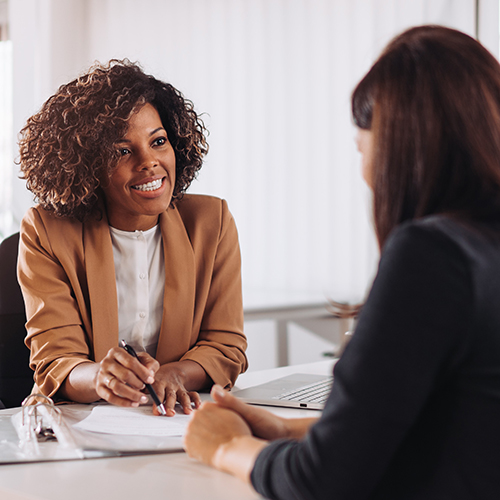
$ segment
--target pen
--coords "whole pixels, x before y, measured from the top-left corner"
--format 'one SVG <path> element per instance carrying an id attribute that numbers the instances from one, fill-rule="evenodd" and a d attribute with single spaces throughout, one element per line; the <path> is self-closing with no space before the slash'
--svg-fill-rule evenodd
<path id="1" fill-rule="evenodd" d="M 164 405 L 160 401 L 156 393 L 151 384 L 145 384 L 146 389 L 151 396 L 155 404 L 162 415 L 166 417 L 166 411 Z M 134 357 L 140 361 L 133 347 L 127 344 L 125 340 L 122 339 L 120 342 L 121 347 L 123 347 L 130 355 Z"/>

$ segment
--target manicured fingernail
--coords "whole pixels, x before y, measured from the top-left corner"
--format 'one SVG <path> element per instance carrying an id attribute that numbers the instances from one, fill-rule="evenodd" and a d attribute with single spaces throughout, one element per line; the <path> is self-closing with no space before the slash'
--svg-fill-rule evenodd
<path id="1" fill-rule="evenodd" d="M 138 404 L 140 403 L 134 402 L 130 405 L 133 407 L 137 407 L 140 405 Z"/>
<path id="2" fill-rule="evenodd" d="M 146 403 L 148 400 L 149 399 L 145 396 L 141 396 L 140 401 L 142 403 Z"/>
<path id="3" fill-rule="evenodd" d="M 151 375 L 146 381 L 146 383 L 150 384 L 154 383 L 154 379 Z"/>

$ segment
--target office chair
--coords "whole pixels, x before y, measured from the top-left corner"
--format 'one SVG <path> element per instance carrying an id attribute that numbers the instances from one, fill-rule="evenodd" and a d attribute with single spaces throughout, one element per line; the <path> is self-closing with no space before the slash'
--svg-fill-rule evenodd
<path id="1" fill-rule="evenodd" d="M 26 332 L 25 326 L 26 318 L 23 296 L 16 275 L 19 238 L 19 233 L 15 233 L 0 243 L 0 407 L 9 408 L 19 406 L 25 397 L 30 394 L 33 383 L 33 372 L 29 367 L 29 350 L 24 343 Z"/>

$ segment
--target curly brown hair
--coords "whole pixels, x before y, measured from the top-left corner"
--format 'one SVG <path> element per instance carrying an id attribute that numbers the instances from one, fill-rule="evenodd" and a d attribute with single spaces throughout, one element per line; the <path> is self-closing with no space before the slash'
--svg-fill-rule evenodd
<path id="1" fill-rule="evenodd" d="M 193 108 L 193 104 L 171 85 L 144 73 L 140 66 L 126 59 L 109 61 L 106 65 L 97 63 L 85 74 L 59 88 L 57 92 L 44 103 L 40 111 L 28 119 L 26 126 L 20 132 L 20 162 L 21 177 L 27 181 L 27 187 L 33 194 L 42 207 L 58 216 L 75 218 L 82 221 L 92 212 L 101 196 L 100 179 L 111 174 L 119 159 L 116 144 L 127 132 L 128 120 L 137 107 L 149 103 L 156 108 L 175 152 L 176 164 L 176 180 L 173 193 L 172 203 L 181 198 L 201 168 L 203 159 L 208 150 L 206 139 L 207 131 L 202 121 Z"/>

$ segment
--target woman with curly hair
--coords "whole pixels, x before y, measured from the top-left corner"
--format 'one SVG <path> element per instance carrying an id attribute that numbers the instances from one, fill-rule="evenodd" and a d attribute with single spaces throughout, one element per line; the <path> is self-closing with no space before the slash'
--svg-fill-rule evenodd
<path id="1" fill-rule="evenodd" d="M 204 125 L 189 102 L 172 86 L 144 73 L 137 64 L 113 60 L 106 66 L 96 65 L 86 74 L 61 87 L 28 122 L 21 132 L 20 151 L 21 171 L 38 204 L 27 212 L 22 222 L 18 274 L 26 305 L 28 334 L 26 342 L 31 351 L 30 364 L 34 371 L 35 390 L 48 396 L 86 403 L 102 399 L 120 406 L 134 406 L 147 402 L 144 386 L 151 383 L 171 416 L 177 400 L 187 414 L 201 403 L 197 391 L 216 383 L 231 388 L 238 374 L 246 369 L 241 290 L 240 257 L 236 227 L 225 201 L 213 197 L 184 194 L 200 168 L 207 148 Z M 139 352 L 139 362 L 117 345 L 122 338 Z"/>
<path id="2" fill-rule="evenodd" d="M 191 419 L 184 442 L 189 455 L 250 482 L 261 495 L 271 499 L 496 500 L 500 494 L 500 286 L 500 63 L 470 35 L 439 26 L 422 26 L 406 31 L 392 41 L 352 93 L 352 107 L 364 177 L 373 192 L 374 221 L 381 252 L 378 273 L 358 319 L 356 330 L 335 368 L 333 386 L 321 418 L 285 419 L 244 403 L 215 385 L 212 391 L 215 403 L 204 403 Z"/>

